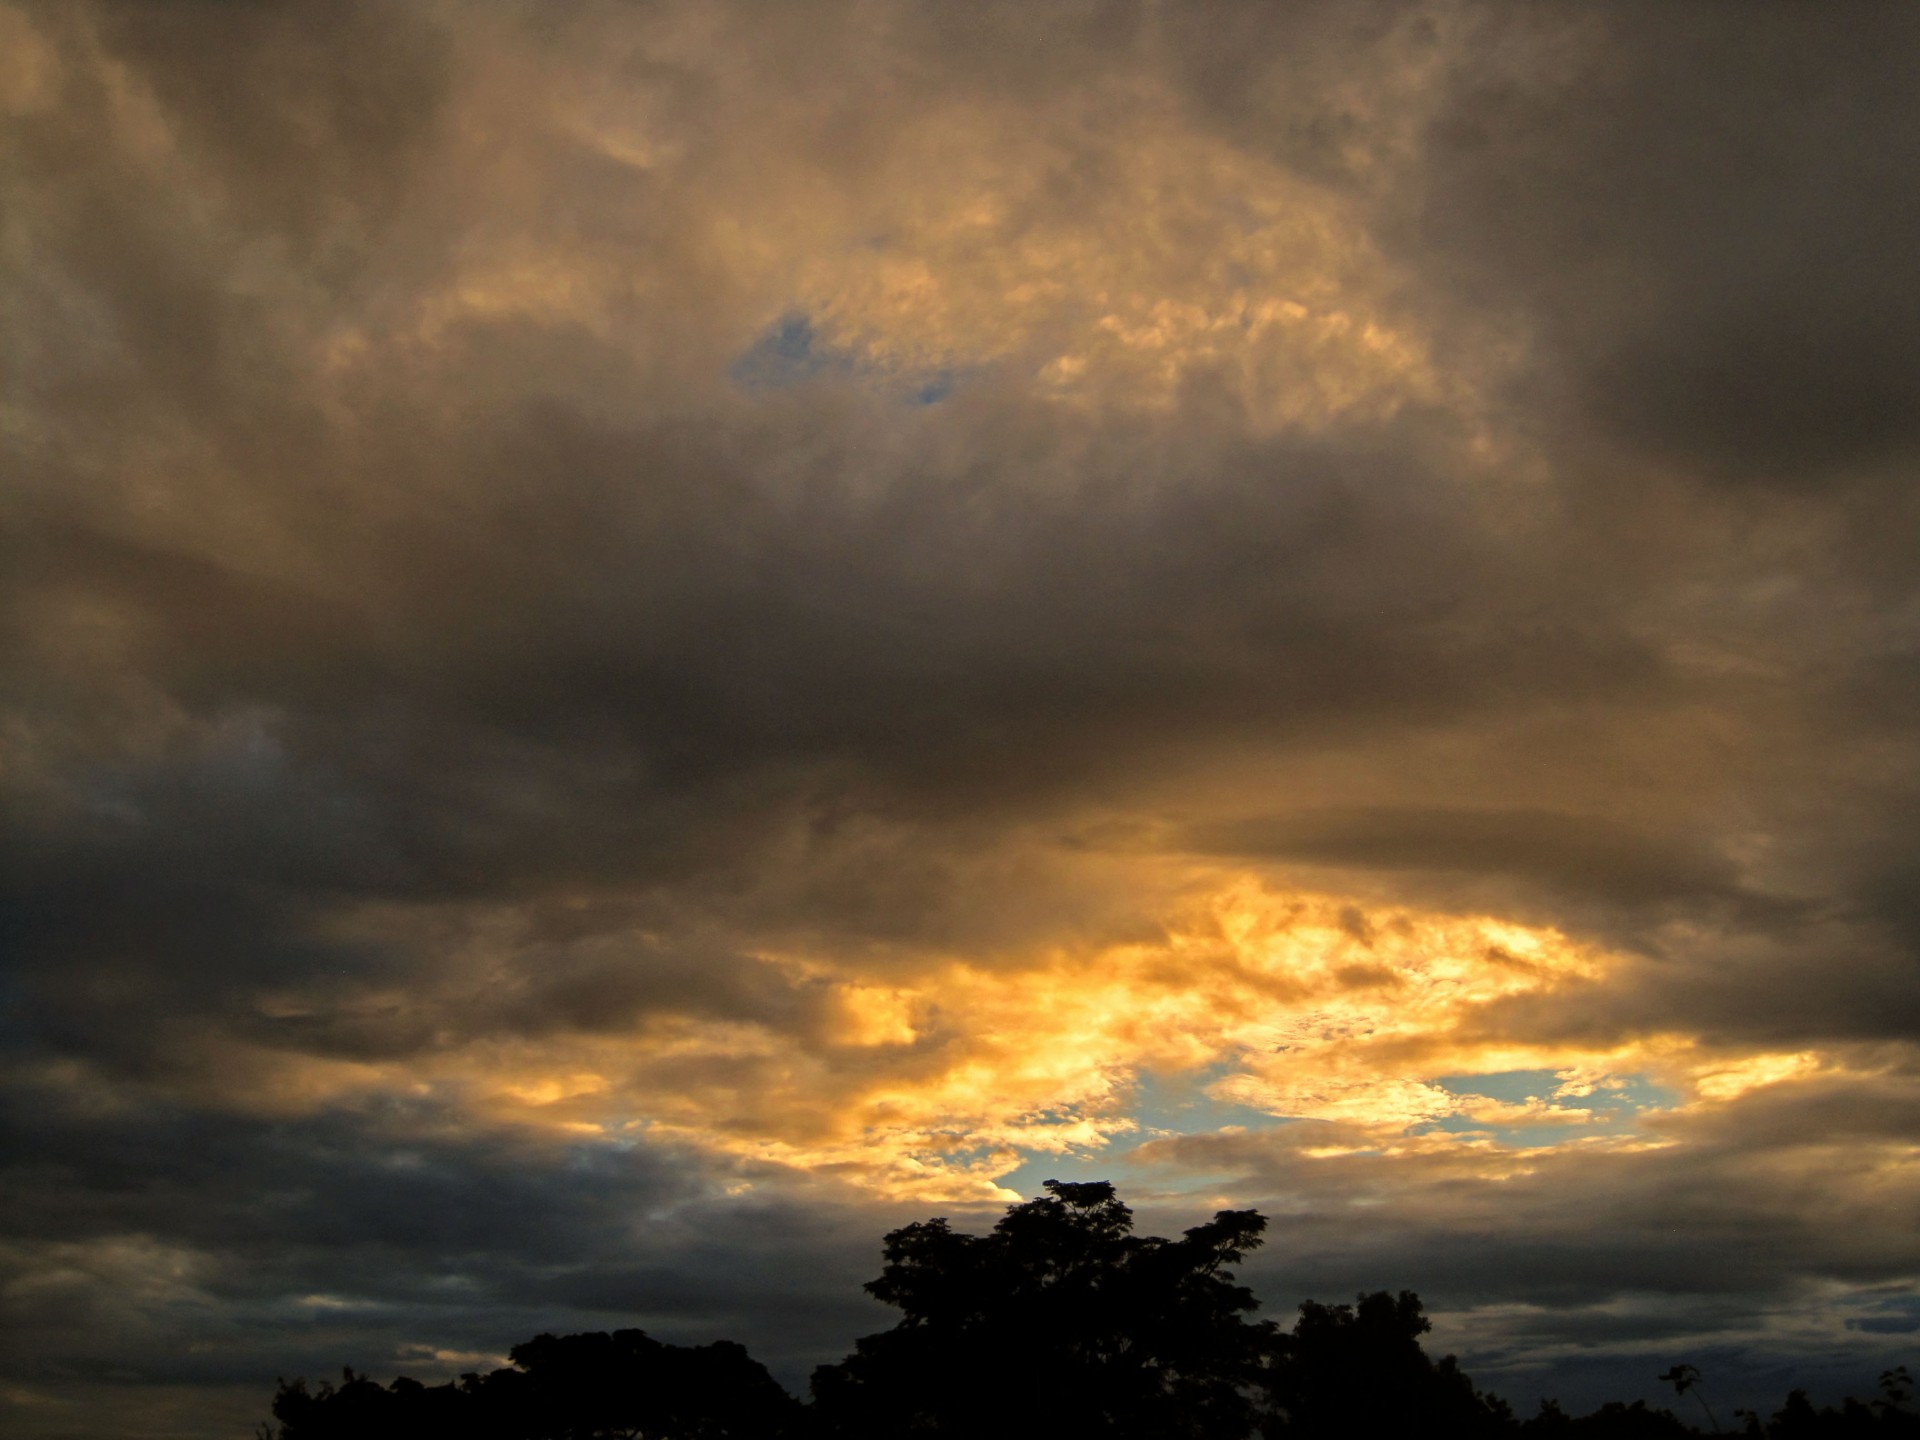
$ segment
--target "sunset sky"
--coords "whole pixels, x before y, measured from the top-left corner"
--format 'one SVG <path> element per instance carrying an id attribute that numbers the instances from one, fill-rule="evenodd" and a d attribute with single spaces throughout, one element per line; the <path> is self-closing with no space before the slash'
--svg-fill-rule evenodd
<path id="1" fill-rule="evenodd" d="M 1866 1388 L 1920 1333 L 1920 8 L 1230 0 L 328 0 L 17 0 L 0 4 L 0 952 L 0 1429 L 17 1436 L 245 1436 L 283 1374 L 450 1377 L 539 1332 L 638 1326 L 675 1343 L 738 1338 L 792 1388 L 890 1315 L 861 1294 L 886 1228 L 938 1214 L 977 1228 L 1048 1179 L 1112 1179 L 1156 1234 L 1252 1205 L 1273 1223 L 1245 1276 L 1282 1321 L 1301 1299 L 1414 1287 L 1475 1379 L 1517 1401 L 1674 1400 L 1653 1377 L 1688 1359 L 1724 1407 Z"/>

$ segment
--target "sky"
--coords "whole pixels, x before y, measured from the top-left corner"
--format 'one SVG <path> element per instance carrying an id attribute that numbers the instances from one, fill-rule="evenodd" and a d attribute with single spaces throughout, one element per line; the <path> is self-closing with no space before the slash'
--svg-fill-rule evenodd
<path id="1" fill-rule="evenodd" d="M 1911 7 L 1091 0 L 8 1 L 0 4 L 0 920 L 0 1428 L 23 1437 L 246 1435 L 282 1377 L 484 1370 L 533 1333 L 637 1326 L 679 1344 L 738 1338 L 793 1388 L 891 1314 L 864 1296 L 885 1229 L 936 1214 L 979 1228 L 1048 1179 L 1112 1179 L 1153 1234 L 1254 1205 L 1273 1223 L 1243 1275 L 1283 1323 L 1299 1300 L 1414 1287 L 1470 1373 L 1523 1407 L 1664 1396 L 1657 1372 L 1690 1360 L 1718 1408 L 1862 1391 L 1920 1335 L 1920 403 L 1920 12 Z"/>

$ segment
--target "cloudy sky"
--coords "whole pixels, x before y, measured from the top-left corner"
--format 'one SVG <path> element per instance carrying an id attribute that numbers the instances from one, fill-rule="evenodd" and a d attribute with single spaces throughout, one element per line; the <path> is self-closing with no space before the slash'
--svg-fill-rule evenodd
<path id="1" fill-rule="evenodd" d="M 860 1294 L 885 1228 L 936 1213 L 979 1225 L 1047 1178 L 1112 1178 L 1157 1231 L 1251 1204 L 1275 1221 L 1249 1278 L 1275 1312 L 1381 1285 L 1419 1288 L 1475 1377 L 1519 1401 L 1659 1397 L 1658 1370 L 1691 1359 L 1723 1405 L 1866 1386 L 1920 1334 L 1920 402 L 1920 11 L 1906 7 L 879 0 L 313 1 L 0 2 L 0 1308 L 0 1426 L 23 1437 L 244 1435 L 282 1375 L 482 1369 L 533 1332 L 637 1324 L 668 1340 L 742 1339 L 792 1386 L 888 1316 Z"/>

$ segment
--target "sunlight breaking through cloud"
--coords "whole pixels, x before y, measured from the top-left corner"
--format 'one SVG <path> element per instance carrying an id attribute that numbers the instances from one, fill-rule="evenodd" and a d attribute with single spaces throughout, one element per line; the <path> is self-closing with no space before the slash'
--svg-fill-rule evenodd
<path id="1" fill-rule="evenodd" d="M 1920 1060 L 1914 560 L 1920 288 L 1912 262 L 1916 21 L 1890 6 L 1837 27 L 1804 6 L 1661 12 L 1470 3 L 1304 6 L 680 0 L 199 5 L 0 0 L 0 1128 L 0 1286 L 19 1345 L 0 1366 L 0 1426 L 61 1435 L 244 1433 L 261 1377 L 389 1356 L 486 1356 L 529 1327 L 636 1317 L 665 1335 L 749 1338 L 792 1380 L 858 1332 L 872 1235 L 936 1207 L 974 1214 L 1057 1175 L 1123 1179 L 1144 1206 L 1256 1205 L 1274 1218 L 1272 1296 L 1413 1283 L 1509 1376 L 1590 1389 L 1682 1341 L 1740 1371 L 1878 1363 L 1911 1331 Z"/>

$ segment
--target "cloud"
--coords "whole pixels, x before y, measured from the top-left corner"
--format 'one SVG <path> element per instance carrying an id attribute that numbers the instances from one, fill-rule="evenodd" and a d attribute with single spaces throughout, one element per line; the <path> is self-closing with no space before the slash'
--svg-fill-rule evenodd
<path id="1" fill-rule="evenodd" d="M 1725 1344 L 1728 1368 L 1774 1377 L 1797 1355 L 1836 1384 L 1903 1322 L 1914 1003 L 1911 501 L 1900 483 L 1914 318 L 1905 279 L 1911 28 L 1887 12 L 1836 35 L 1779 6 L 1724 19 L 1478 6 L 783 5 L 149 6 L 0 5 L 4 499 L 0 499 L 0 1029 L 10 1101 L 8 1302 L 35 1344 L 7 1379 L 29 1429 L 123 1433 L 177 1379 L 216 1406 L 281 1372 L 490 1354 L 539 1327 L 632 1318 L 676 1336 L 748 1338 L 796 1378 L 874 1321 L 856 1292 L 880 1230 L 938 1207 L 980 1216 L 1054 1169 L 1116 1174 L 1179 1223 L 1218 1199 L 1289 1217 L 1267 1294 L 1418 1283 L 1499 1375 L 1602 1386 L 1661 1344 Z"/>
<path id="2" fill-rule="evenodd" d="M 1842 36 L 1783 6 L 1763 7 L 1737 36 L 1713 23 L 1638 9 L 1568 18 L 1482 8 L 1476 71 L 1450 90 L 1432 129 L 1419 212 L 1421 253 L 1438 261 L 1467 297 L 1523 318 L 1594 433 L 1735 483 L 1829 484 L 1872 475 L 1912 445 L 1902 406 L 1888 387 L 1912 341 L 1915 298 L 1894 258 L 1911 238 L 1915 217 L 1897 177 L 1912 171 L 1910 96 L 1896 77 L 1915 40 L 1911 17 L 1888 11 Z M 1710 55 L 1724 72 L 1711 89 L 1683 82 Z M 1631 43 L 1652 22 L 1662 43 Z"/>
<path id="3" fill-rule="evenodd" d="M 1215 825 L 1194 837 L 1201 847 L 1221 852 L 1367 869 L 1413 869 L 1498 873 L 1541 882 L 1559 889 L 1599 894 L 1624 905 L 1688 898 L 1730 898 L 1735 892 L 1734 871 L 1724 860 L 1633 830 L 1604 818 L 1529 811 L 1423 810 L 1367 810 L 1327 811 Z"/>

